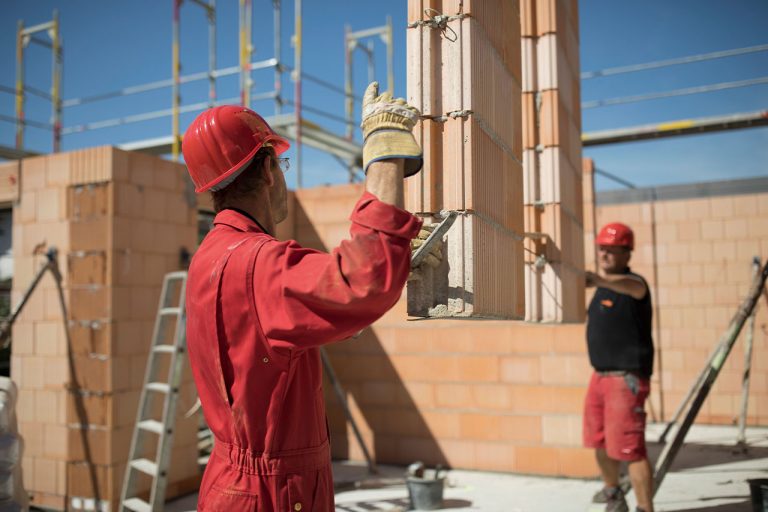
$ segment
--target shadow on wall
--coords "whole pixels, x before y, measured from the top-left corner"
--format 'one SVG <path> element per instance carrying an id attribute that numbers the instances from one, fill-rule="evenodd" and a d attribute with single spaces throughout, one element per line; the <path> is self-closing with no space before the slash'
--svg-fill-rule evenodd
<path id="1" fill-rule="evenodd" d="M 357 338 L 326 346 L 327 352 L 340 384 L 346 393 L 347 401 L 373 459 L 379 463 L 406 464 L 419 460 L 431 466 L 437 464 L 447 465 L 446 457 L 416 405 L 412 393 L 421 391 L 420 384 L 405 384 L 390 361 L 379 337 L 380 332 L 369 327 Z M 332 454 L 334 458 L 363 460 L 364 457 L 331 384 L 326 377 L 324 384 L 327 412 L 331 434 Z M 326 247 L 298 198 L 293 197 L 293 220 L 297 241 L 304 246 L 326 251 L 333 247 Z M 405 307 L 405 301 L 401 299 L 399 306 Z M 347 217 L 342 217 L 348 228 Z M 340 223 L 337 228 L 343 229 Z"/>

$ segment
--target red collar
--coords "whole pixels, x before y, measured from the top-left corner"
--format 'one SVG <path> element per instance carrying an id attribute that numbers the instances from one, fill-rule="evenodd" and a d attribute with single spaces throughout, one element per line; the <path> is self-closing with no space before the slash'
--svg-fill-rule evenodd
<path id="1" fill-rule="evenodd" d="M 270 234 L 255 218 L 240 209 L 227 208 L 220 211 L 214 218 L 213 224 L 218 225 L 220 224 L 229 226 L 240 231 L 249 232 L 258 232 Z"/>

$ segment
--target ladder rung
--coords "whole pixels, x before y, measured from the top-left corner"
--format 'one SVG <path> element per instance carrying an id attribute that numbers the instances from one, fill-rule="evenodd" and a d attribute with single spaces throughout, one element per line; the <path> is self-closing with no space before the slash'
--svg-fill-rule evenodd
<path id="1" fill-rule="evenodd" d="M 167 307 L 159 309 L 159 313 L 161 315 L 178 315 L 180 311 L 180 307 Z"/>
<path id="2" fill-rule="evenodd" d="M 138 498 L 129 498 L 124 501 L 122 505 L 132 511 L 137 512 L 152 512 L 152 508 L 150 504 Z"/>
<path id="3" fill-rule="evenodd" d="M 153 462 L 147 459 L 137 459 L 130 462 L 131 467 L 141 472 L 153 477 L 157 477 L 157 465 Z"/>
<path id="4" fill-rule="evenodd" d="M 163 393 L 168 394 L 170 391 L 170 387 L 168 384 L 157 382 L 147 383 L 146 388 L 149 390 Z"/>
<path id="5" fill-rule="evenodd" d="M 151 420 L 144 420 L 138 423 L 138 427 L 143 430 L 155 433 L 159 435 L 163 432 L 163 424 L 159 421 L 149 419 Z"/>
<path id="6" fill-rule="evenodd" d="M 160 344 L 162 345 L 157 345 L 153 347 L 153 351 L 155 352 L 162 353 L 171 353 L 176 352 L 177 348 L 173 345 L 167 344 Z"/>

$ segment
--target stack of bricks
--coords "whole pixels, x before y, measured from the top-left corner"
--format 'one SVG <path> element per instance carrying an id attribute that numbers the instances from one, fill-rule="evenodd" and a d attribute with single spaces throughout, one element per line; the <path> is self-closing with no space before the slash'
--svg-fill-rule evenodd
<path id="1" fill-rule="evenodd" d="M 576 0 L 521 0 L 522 49 L 523 159 L 526 245 L 525 296 L 525 319 L 529 321 L 559 322 L 583 320 L 583 273 L 584 265 L 583 236 L 580 94 L 579 77 L 578 12 Z"/>
<path id="2" fill-rule="evenodd" d="M 13 246 L 14 263 L 13 302 L 17 303 L 45 258 L 40 254 L 51 247 L 58 249 L 65 301 L 68 308 L 69 348 L 56 284 L 48 272 L 13 327 L 11 378 L 19 385 L 19 426 L 26 448 L 22 464 L 25 486 L 32 496 L 32 505 L 61 510 L 117 510 L 158 301 L 163 274 L 183 267 L 183 252 L 195 250 L 197 227 L 197 210 L 183 166 L 149 156 L 103 147 L 81 151 L 26 159 L 21 162 L 19 202 L 14 205 Z M 193 488 L 199 479 L 196 461 L 196 422 L 183 419 L 183 413 L 195 402 L 194 385 L 187 371 L 180 398 L 169 487 L 169 495 Z"/>
<path id="3" fill-rule="evenodd" d="M 408 286 L 409 313 L 419 316 L 468 316 L 521 318 L 523 314 L 523 245 L 522 169 L 521 106 L 519 7 L 517 1 L 487 0 L 408 0 L 408 102 L 420 109 L 425 118 L 417 125 L 416 136 L 424 151 L 424 170 L 406 183 L 406 208 L 433 221 L 440 210 L 456 210 L 462 213 L 447 235 L 444 265 Z M 437 15 L 448 16 L 436 20 Z"/>

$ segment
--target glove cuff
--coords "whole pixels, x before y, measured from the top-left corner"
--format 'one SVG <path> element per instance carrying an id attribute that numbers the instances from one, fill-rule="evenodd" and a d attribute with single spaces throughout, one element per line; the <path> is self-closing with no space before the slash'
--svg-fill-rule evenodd
<path id="1" fill-rule="evenodd" d="M 421 169 L 423 162 L 422 151 L 411 132 L 396 129 L 394 130 L 377 130 L 371 133 L 366 139 L 363 146 L 363 167 L 366 174 L 370 163 L 381 160 L 401 158 L 405 159 L 404 177 L 412 176 Z"/>

